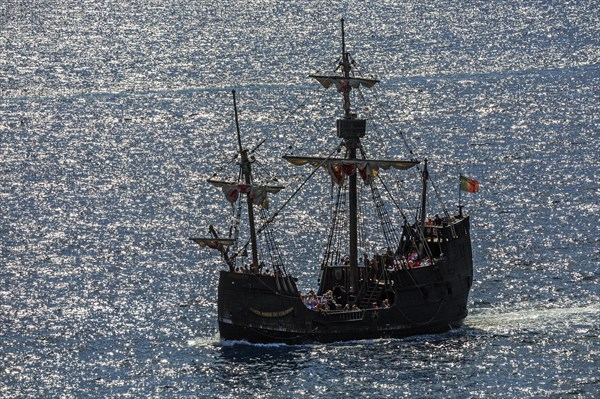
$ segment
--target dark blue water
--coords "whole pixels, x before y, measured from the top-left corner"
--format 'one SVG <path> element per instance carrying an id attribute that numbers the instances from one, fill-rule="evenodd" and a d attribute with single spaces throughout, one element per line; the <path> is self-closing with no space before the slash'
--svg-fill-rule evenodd
<path id="1" fill-rule="evenodd" d="M 0 398 L 83 398 L 112 397 L 241 398 L 321 397 L 593 398 L 600 397 L 600 228 L 600 150 L 600 22 L 597 1 L 423 1 L 419 2 L 159 1 L 3 1 L 0 10 Z M 322 345 L 262 346 L 219 341 L 216 320 L 216 285 L 220 264 L 214 254 L 195 247 L 187 237 L 203 235 L 227 208 L 218 192 L 204 181 L 229 163 L 236 150 L 230 88 L 238 88 L 241 126 L 250 147 L 263 139 L 261 168 L 293 186 L 305 171 L 290 170 L 279 158 L 290 147 L 312 154 L 323 153 L 334 141 L 331 128 L 339 96 L 323 92 L 306 77 L 307 73 L 330 69 L 339 54 L 339 20 L 345 15 L 348 47 L 362 70 L 383 80 L 370 99 L 385 110 L 382 114 L 368 114 L 373 131 L 368 151 L 388 157 L 407 153 L 392 124 L 401 130 L 417 156 L 427 158 L 440 195 L 430 206 L 457 205 L 457 173 L 464 172 L 480 180 L 481 192 L 461 197 L 473 221 L 475 278 L 465 327 L 443 335 Z M 324 192 L 313 187 L 304 199 L 290 206 L 276 228 L 286 233 L 284 253 L 303 290 L 315 287 L 322 246 Z M 272 199 L 275 210 L 287 195 Z"/>

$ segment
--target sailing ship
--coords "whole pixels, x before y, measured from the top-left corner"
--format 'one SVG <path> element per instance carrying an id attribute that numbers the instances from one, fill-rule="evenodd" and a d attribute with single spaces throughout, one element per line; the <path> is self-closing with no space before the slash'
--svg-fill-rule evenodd
<path id="1" fill-rule="evenodd" d="M 203 238 L 190 238 L 199 245 L 216 249 L 220 254 L 227 268 L 220 271 L 218 290 L 218 324 L 221 339 L 265 343 L 281 342 L 286 343 L 323 342 L 405 336 L 445 332 L 462 324 L 467 315 L 467 300 L 473 280 L 473 271 L 469 216 L 464 213 L 459 201 L 458 211 L 454 214 L 443 208 L 438 212 L 445 217 L 427 218 L 427 201 L 429 174 L 426 160 L 369 159 L 361 142 L 366 139 L 366 119 L 359 118 L 351 107 L 351 91 L 362 87 L 370 88 L 379 83 L 377 79 L 363 78 L 354 72 L 354 63 L 345 45 L 344 23 L 341 19 L 342 55 L 336 70 L 330 75 L 309 75 L 326 88 L 335 87 L 343 97 L 343 115 L 335 122 L 340 146 L 328 156 L 304 156 L 284 155 L 284 159 L 293 165 L 308 165 L 313 167 L 309 178 L 322 169 L 330 173 L 335 193 L 331 221 L 325 252 L 321 261 L 318 287 L 303 295 L 298 288 L 298 279 L 289 272 L 277 247 L 271 225 L 279 210 L 269 217 L 268 198 L 285 188 L 279 185 L 259 184 L 253 175 L 254 151 L 244 148 L 240 132 L 235 92 L 233 96 L 238 146 L 239 172 L 235 180 L 208 179 L 209 183 L 221 189 L 232 204 L 234 225 L 226 237 L 221 237 L 213 226 L 209 227 L 211 236 Z M 380 173 L 391 169 L 402 171 L 417 170 L 420 182 L 420 203 L 413 219 L 400 209 L 400 220 L 392 220 L 378 187 L 387 188 Z M 368 190 L 373 201 L 382 231 L 381 254 L 371 256 L 360 252 L 364 248 L 359 231 L 360 214 L 359 197 L 360 190 Z M 242 246 L 239 234 L 243 208 L 245 210 L 250 239 Z M 258 251 L 258 235 L 264 235 L 268 254 Z"/>

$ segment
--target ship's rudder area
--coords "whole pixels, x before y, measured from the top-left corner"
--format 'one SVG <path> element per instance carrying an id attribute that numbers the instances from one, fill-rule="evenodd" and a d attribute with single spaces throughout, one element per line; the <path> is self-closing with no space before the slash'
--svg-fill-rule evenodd
<path id="1" fill-rule="evenodd" d="M 254 342 L 292 341 L 296 340 L 301 341 L 302 336 L 309 334 L 312 328 L 312 324 L 308 315 L 309 311 L 303 303 L 295 283 L 294 278 L 269 275 L 249 274 L 222 271 L 220 275 L 218 316 L 221 338 L 226 339 L 247 339 Z"/>

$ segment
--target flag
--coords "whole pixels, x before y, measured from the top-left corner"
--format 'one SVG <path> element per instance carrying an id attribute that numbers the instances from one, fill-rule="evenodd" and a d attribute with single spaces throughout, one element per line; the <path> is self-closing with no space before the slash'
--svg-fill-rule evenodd
<path id="1" fill-rule="evenodd" d="M 466 177 L 467 176 L 460 175 L 460 186 L 461 190 L 473 193 L 477 192 L 479 189 L 479 184 L 477 180 Z"/>

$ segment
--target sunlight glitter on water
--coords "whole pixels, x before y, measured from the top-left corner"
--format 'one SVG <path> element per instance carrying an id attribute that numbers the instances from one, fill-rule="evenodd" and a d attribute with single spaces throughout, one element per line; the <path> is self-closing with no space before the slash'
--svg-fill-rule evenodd
<path id="1" fill-rule="evenodd" d="M 0 331 L 2 338 L 0 397 L 442 397 L 598 397 L 599 276 L 597 167 L 599 62 L 597 4 L 590 0 L 534 3 L 480 1 L 401 3 L 339 3 L 206 1 L 30 2 L 7 0 L 0 5 L 0 36 L 4 62 L 0 64 L 0 130 L 1 208 Z M 218 341 L 216 321 L 216 288 L 220 265 L 218 257 L 199 251 L 186 237 L 206 232 L 208 224 L 222 225 L 218 214 L 230 210 L 204 182 L 216 169 L 228 165 L 236 151 L 230 89 L 238 89 L 242 132 L 251 148 L 265 138 L 261 168 L 267 180 L 277 175 L 292 191 L 307 172 L 285 168 L 279 156 L 287 152 L 321 154 L 337 142 L 332 130 L 340 99 L 336 92 L 315 92 L 305 75 L 310 71 L 329 71 L 339 54 L 338 15 L 347 17 L 348 45 L 362 72 L 383 78 L 371 100 L 386 106 L 387 114 L 377 115 L 363 108 L 370 125 L 368 153 L 393 157 L 406 155 L 397 123 L 419 158 L 428 157 L 441 195 L 431 205 L 456 207 L 456 176 L 462 172 L 480 179 L 482 192 L 461 198 L 472 217 L 476 274 L 466 327 L 441 336 L 323 345 L 259 347 Z M 278 224 L 285 255 L 303 290 L 316 285 L 322 247 L 328 188 L 310 187 L 308 196 L 285 211 Z M 274 210 L 286 199 L 285 195 L 273 199 Z"/>

